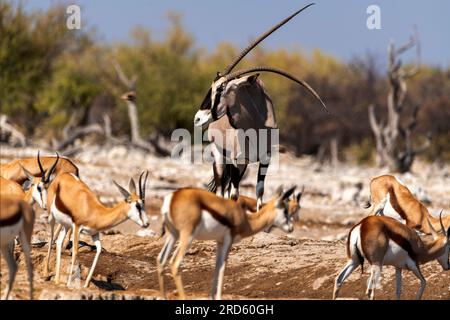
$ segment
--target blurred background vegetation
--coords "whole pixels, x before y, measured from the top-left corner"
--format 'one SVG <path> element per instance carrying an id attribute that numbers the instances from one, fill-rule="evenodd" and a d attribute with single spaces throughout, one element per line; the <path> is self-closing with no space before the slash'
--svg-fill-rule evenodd
<path id="1" fill-rule="evenodd" d="M 79 115 L 79 125 L 102 123 L 102 113 L 110 116 L 114 136 L 129 135 L 129 126 L 126 104 L 120 97 L 126 90 L 118 79 L 112 61 L 117 61 L 127 75 L 136 75 L 137 104 L 142 136 L 146 138 L 155 135 L 169 138 L 173 129 L 183 127 L 192 130 L 194 115 L 217 71 L 223 69 L 240 50 L 231 43 L 221 43 L 212 53 L 195 44 L 193 36 L 185 31 L 180 15 L 171 12 L 167 16 L 171 25 L 161 40 L 155 40 L 150 30 L 137 27 L 130 32 L 130 39 L 125 43 L 106 44 L 97 40 L 95 30 L 67 30 L 65 22 L 65 8 L 57 4 L 47 11 L 25 12 L 21 4 L 14 5 L 0 0 L 0 110 L 29 137 L 44 139 L 58 138 L 73 114 Z M 376 103 L 379 117 L 383 118 L 388 86 L 386 75 L 379 66 L 381 58 L 368 54 L 345 63 L 319 50 L 307 53 L 300 48 L 290 50 L 269 50 L 258 48 L 242 63 L 241 67 L 261 65 L 275 66 L 288 71 L 311 84 L 322 97 L 332 114 L 328 116 L 313 98 L 297 85 L 280 77 L 265 74 L 261 76 L 274 103 L 281 135 L 280 142 L 298 155 L 306 154 L 317 155 L 329 146 L 331 139 L 337 138 L 340 158 L 361 163 L 371 163 L 374 157 L 374 142 L 368 119 L 368 104 Z M 409 88 L 407 107 L 412 110 L 415 104 L 421 104 L 415 138 L 420 141 L 430 130 L 433 135 L 433 143 L 424 156 L 430 160 L 450 161 L 450 71 L 423 65 L 420 73 L 408 82 Z"/>

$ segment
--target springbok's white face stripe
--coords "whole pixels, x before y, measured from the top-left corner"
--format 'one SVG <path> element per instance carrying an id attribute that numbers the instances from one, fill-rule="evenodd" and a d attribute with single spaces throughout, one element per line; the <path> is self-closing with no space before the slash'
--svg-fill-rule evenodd
<path id="1" fill-rule="evenodd" d="M 148 217 L 145 211 L 144 207 L 144 203 L 141 200 L 130 203 L 130 208 L 127 214 L 128 218 L 137 224 L 142 227 L 147 227 L 148 225 Z"/>
<path id="2" fill-rule="evenodd" d="M 273 224 L 274 226 L 279 228 L 285 232 L 288 233 L 292 232 L 294 227 L 291 216 L 289 215 L 288 210 L 286 202 L 283 208 L 276 208 L 276 215 Z"/>
<path id="3" fill-rule="evenodd" d="M 47 196 L 47 191 L 44 186 L 44 183 L 40 182 L 39 183 L 32 186 L 32 197 L 38 204 L 42 209 L 46 210 Z"/>
<path id="4" fill-rule="evenodd" d="M 198 110 L 194 118 L 194 126 L 199 127 L 205 126 L 213 121 L 211 110 Z"/>

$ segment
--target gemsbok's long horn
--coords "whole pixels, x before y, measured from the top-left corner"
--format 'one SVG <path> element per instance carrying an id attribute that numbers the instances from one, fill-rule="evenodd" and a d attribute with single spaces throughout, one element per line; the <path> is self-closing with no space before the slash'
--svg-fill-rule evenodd
<path id="1" fill-rule="evenodd" d="M 245 48 L 241 52 L 224 70 L 223 72 L 217 74 L 216 80 L 222 76 L 228 75 L 237 64 L 255 47 L 262 41 L 271 34 L 285 24 L 294 17 L 309 7 L 316 3 L 310 3 L 304 7 L 294 13 L 273 27 L 262 35 L 256 39 Z"/>
<path id="2" fill-rule="evenodd" d="M 317 93 L 307 82 L 303 81 L 288 73 L 280 69 L 272 67 L 261 66 L 257 67 L 254 67 L 233 72 L 225 76 L 228 81 L 235 78 L 239 77 L 245 74 L 256 72 L 269 72 L 278 74 L 283 76 L 301 85 L 307 89 L 315 98 L 319 100 L 326 112 L 329 113 L 329 112 L 325 104 Z"/>

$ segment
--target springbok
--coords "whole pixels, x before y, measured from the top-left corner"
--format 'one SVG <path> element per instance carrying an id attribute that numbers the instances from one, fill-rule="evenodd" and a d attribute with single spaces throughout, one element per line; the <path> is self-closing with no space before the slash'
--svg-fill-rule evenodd
<path id="1" fill-rule="evenodd" d="M 439 219 L 430 214 L 428 210 L 410 191 L 403 182 L 396 177 L 391 175 L 382 175 L 372 179 L 370 185 L 370 201 L 364 206 L 366 209 L 372 207 L 371 214 L 379 214 L 389 216 L 398 220 L 405 222 L 407 226 L 427 234 L 432 234 L 432 229 L 437 230 L 441 227 Z M 450 227 L 450 214 L 442 218 L 445 228 Z M 386 205 L 388 202 L 393 210 L 387 210 Z M 429 218 L 431 224 L 427 223 Z"/>
<path id="2" fill-rule="evenodd" d="M 176 241 L 179 240 L 179 244 L 170 261 L 172 274 L 181 300 L 186 298 L 179 269 L 183 259 L 193 240 L 215 240 L 217 244 L 216 266 L 211 294 L 212 298 L 221 299 L 223 279 L 225 266 L 230 249 L 233 243 L 257 233 L 273 225 L 289 233 L 293 231 L 293 224 L 288 211 L 287 199 L 294 192 L 295 186 L 283 193 L 281 185 L 272 199 L 262 209 L 255 213 L 249 215 L 235 200 L 225 199 L 205 190 L 190 188 L 180 189 L 166 196 L 161 208 L 164 224 L 164 231 L 168 231 L 168 236 L 162 249 L 157 259 L 157 268 L 161 294 L 166 299 L 166 293 L 163 275 L 164 267 Z"/>
<path id="3" fill-rule="evenodd" d="M 427 283 L 420 270 L 420 265 L 436 259 L 445 271 L 450 269 L 449 255 L 450 247 L 450 228 L 446 231 L 442 222 L 441 211 L 440 220 L 442 234 L 437 234 L 432 228 L 433 239 L 421 239 L 415 230 L 390 217 L 378 216 L 368 216 L 351 228 L 348 236 L 346 249 L 348 262 L 336 278 L 333 295 L 333 299 L 337 298 L 341 286 L 344 281 L 360 264 L 363 269 L 364 258 L 368 260 L 371 266 L 371 270 L 366 293 L 370 299 L 374 298 L 375 289 L 379 284 L 383 265 L 390 265 L 396 267 L 396 298 L 400 299 L 401 291 L 402 269 L 411 270 L 420 280 L 421 284 L 415 299 L 421 299 L 424 290 Z"/>
<path id="4" fill-rule="evenodd" d="M 194 120 L 194 126 L 208 128 L 208 139 L 211 143 L 211 150 L 213 158 L 213 177 L 208 186 L 209 191 L 216 192 L 220 186 L 223 197 L 228 188 L 229 197 L 236 199 L 239 197 L 239 184 L 249 163 L 259 163 L 256 191 L 257 205 L 259 209 L 263 199 L 265 177 L 268 169 L 273 148 L 276 142 L 277 124 L 271 98 L 268 95 L 262 82 L 258 77 L 261 72 L 275 73 L 291 80 L 306 88 L 327 110 L 325 105 L 319 96 L 309 84 L 282 70 L 271 67 L 262 66 L 231 72 L 236 65 L 256 46 L 267 37 L 301 12 L 314 4 L 309 4 L 291 15 L 273 27 L 254 41 L 247 47 L 227 66 L 223 72 L 218 72 L 196 114 Z"/>
<path id="5" fill-rule="evenodd" d="M 25 262 L 27 267 L 29 284 L 29 297 L 33 300 L 33 268 L 31 260 L 31 239 L 35 217 L 32 207 L 20 197 L 9 196 L 2 194 L 0 198 L 0 246 L 1 252 L 8 265 L 9 275 L 8 283 L 6 289 L 3 299 L 8 299 L 11 290 L 13 286 L 17 270 L 17 265 L 14 256 L 15 237 L 19 236 L 22 249 L 25 256 Z"/>
<path id="6" fill-rule="evenodd" d="M 28 180 L 30 175 L 36 177 L 41 177 L 43 171 L 46 172 L 54 166 L 55 161 L 55 157 L 45 156 L 47 157 L 39 157 L 39 150 L 38 152 L 38 158 L 33 157 L 14 160 L 8 163 L 0 165 L 0 175 L 8 180 L 12 180 L 22 185 L 26 181 Z M 76 165 L 68 158 L 56 156 L 59 159 L 58 163 L 54 169 L 54 174 L 58 174 L 61 172 L 68 172 L 79 176 L 79 171 Z M 26 174 L 22 168 L 25 168 L 29 175 Z M 40 160 L 40 165 L 38 160 Z"/>
<path id="7" fill-rule="evenodd" d="M 57 251 L 55 283 L 59 283 L 60 276 L 61 256 L 62 243 L 68 230 L 73 229 L 72 258 L 67 285 L 69 286 L 71 281 L 71 277 L 78 252 L 78 244 L 80 232 L 90 235 L 96 246 L 96 254 L 85 283 L 84 287 L 88 287 L 97 263 L 101 250 L 100 232 L 115 226 L 129 219 L 144 228 L 148 227 L 148 218 L 145 212 L 145 187 L 148 175 L 147 171 L 144 181 L 142 179 L 145 172 L 142 172 L 139 178 L 139 195 L 137 195 L 135 182 L 131 177 L 128 191 L 113 180 L 113 182 L 117 187 L 125 199 L 110 208 L 104 206 L 86 184 L 73 174 L 67 173 L 61 173 L 53 180 L 48 191 L 47 204 L 51 214 L 57 223 L 62 224 L 62 229 L 56 242 Z"/>

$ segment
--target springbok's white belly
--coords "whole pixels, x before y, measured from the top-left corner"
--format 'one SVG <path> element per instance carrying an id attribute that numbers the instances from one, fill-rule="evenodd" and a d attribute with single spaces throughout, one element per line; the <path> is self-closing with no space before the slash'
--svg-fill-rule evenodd
<path id="1" fill-rule="evenodd" d="M 196 228 L 194 234 L 194 238 L 200 240 L 222 240 L 230 232 L 229 228 L 225 226 L 215 219 L 213 217 L 208 211 L 203 210 L 201 219 L 199 224 Z"/>
<path id="2" fill-rule="evenodd" d="M 390 265 L 398 267 L 406 267 L 407 264 L 412 262 L 412 260 L 409 256 L 407 252 L 407 251 L 402 248 L 397 244 L 394 241 L 390 240 L 389 243 L 388 249 L 385 255 L 383 262 L 384 265 Z"/>
<path id="3" fill-rule="evenodd" d="M 73 223 L 73 222 L 70 216 L 64 213 L 59 210 L 58 209 L 55 204 L 55 200 L 53 200 L 51 207 L 51 213 L 55 219 L 56 222 L 62 225 L 66 228 L 71 228 Z"/>
<path id="4" fill-rule="evenodd" d="M 23 223 L 23 219 L 21 217 L 20 220 L 14 224 L 13 225 L 0 227 L 0 240 L 1 247 L 6 247 L 9 242 L 14 239 L 19 233 L 22 227 Z"/>

